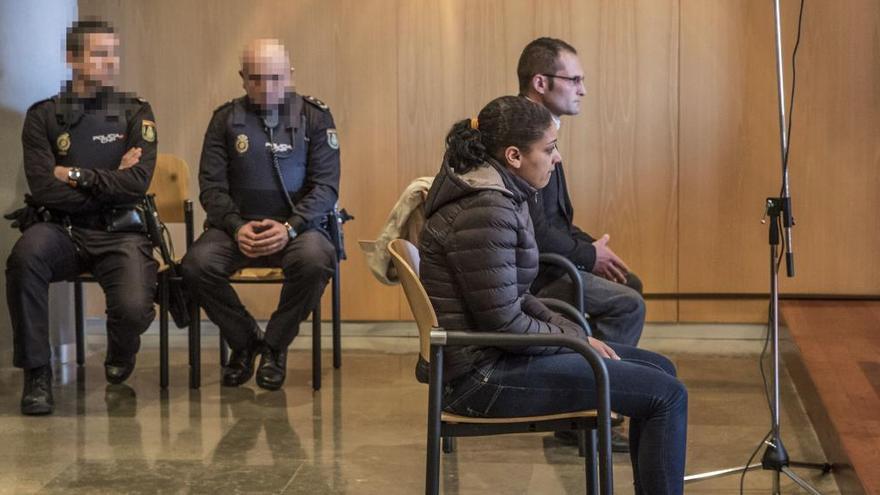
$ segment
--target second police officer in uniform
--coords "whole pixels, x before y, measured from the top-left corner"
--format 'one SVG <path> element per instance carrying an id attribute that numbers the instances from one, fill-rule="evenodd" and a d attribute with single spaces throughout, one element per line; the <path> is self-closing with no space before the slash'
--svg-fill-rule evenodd
<path id="1" fill-rule="evenodd" d="M 278 40 L 255 40 L 243 50 L 241 76 L 247 94 L 216 109 L 205 135 L 199 171 L 200 200 L 207 214 L 207 230 L 195 242 L 182 262 L 186 285 L 233 350 L 222 377 L 224 386 L 238 386 L 248 381 L 253 374 L 257 354 L 262 354 L 257 373 L 257 385 L 272 391 L 281 387 L 285 381 L 287 348 L 298 333 L 298 327 L 316 305 L 333 272 L 335 251 L 321 222 L 337 203 L 339 178 L 339 146 L 332 115 L 321 101 L 293 93 L 288 52 Z M 278 305 L 263 333 L 230 284 L 229 276 L 243 267 L 282 267 L 285 277 Z"/>

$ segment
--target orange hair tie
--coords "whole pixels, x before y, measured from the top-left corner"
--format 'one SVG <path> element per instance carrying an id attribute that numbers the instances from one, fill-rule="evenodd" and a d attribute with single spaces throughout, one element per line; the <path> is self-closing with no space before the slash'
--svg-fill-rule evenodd
<path id="1" fill-rule="evenodd" d="M 470 128 L 476 130 L 478 130 L 478 124 L 479 126 L 478 118 L 476 117 L 472 117 L 470 120 Z"/>

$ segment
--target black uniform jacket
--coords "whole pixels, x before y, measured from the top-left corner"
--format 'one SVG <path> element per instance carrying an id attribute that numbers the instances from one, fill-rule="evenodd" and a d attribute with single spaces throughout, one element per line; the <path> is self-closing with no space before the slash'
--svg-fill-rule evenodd
<path id="1" fill-rule="evenodd" d="M 274 128 L 271 138 L 256 110 L 246 97 L 234 99 L 215 110 L 205 135 L 199 170 L 200 200 L 207 213 L 207 225 L 224 230 L 234 237 L 239 227 L 248 221 L 269 218 L 288 223 L 299 233 L 319 225 L 325 215 L 333 209 L 338 199 L 340 160 L 339 144 L 332 115 L 326 105 L 316 99 L 292 93 L 288 96 L 280 114 L 278 126 Z M 270 147 L 274 149 L 281 172 L 280 178 L 274 166 Z M 289 196 L 294 206 L 292 212 L 284 194 Z"/>
<path id="2" fill-rule="evenodd" d="M 73 217 L 95 214 L 110 206 L 126 205 L 136 203 L 147 191 L 155 168 L 157 145 L 156 127 L 151 107 L 147 102 L 130 94 L 104 89 L 92 98 L 80 99 L 65 90 L 57 96 L 36 103 L 27 111 L 22 134 L 24 165 L 32 203 Z M 78 167 L 83 171 L 78 187 L 72 187 L 54 177 L 55 166 Z M 140 147 L 143 153 L 135 166 L 119 171 L 121 157 L 132 147 Z"/>

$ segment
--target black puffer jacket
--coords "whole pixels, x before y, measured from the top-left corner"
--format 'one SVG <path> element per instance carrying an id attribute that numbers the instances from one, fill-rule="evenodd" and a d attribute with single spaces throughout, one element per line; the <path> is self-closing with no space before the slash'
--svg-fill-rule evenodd
<path id="1" fill-rule="evenodd" d="M 426 223 L 420 238 L 420 277 L 437 314 L 439 325 L 449 330 L 510 332 L 519 334 L 563 333 L 587 338 L 580 327 L 551 311 L 527 291 L 538 272 L 538 252 L 528 208 L 528 200 L 535 197 L 535 190 L 496 162 L 489 162 L 463 175 L 457 175 L 445 162 L 434 181 L 425 204 Z M 444 380 L 449 381 L 475 368 L 494 362 L 503 353 L 550 354 L 566 351 L 560 348 L 537 347 L 504 349 L 480 347 L 459 347 L 446 350 Z"/>

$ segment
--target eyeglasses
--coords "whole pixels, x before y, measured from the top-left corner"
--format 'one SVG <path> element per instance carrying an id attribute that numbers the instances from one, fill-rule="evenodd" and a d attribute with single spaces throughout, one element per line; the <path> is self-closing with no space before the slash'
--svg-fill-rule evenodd
<path id="1" fill-rule="evenodd" d="M 566 76 L 550 74 L 540 74 L 543 76 L 553 78 L 566 80 L 572 82 L 575 86 L 579 85 L 584 84 L 585 80 L 584 76 Z"/>

